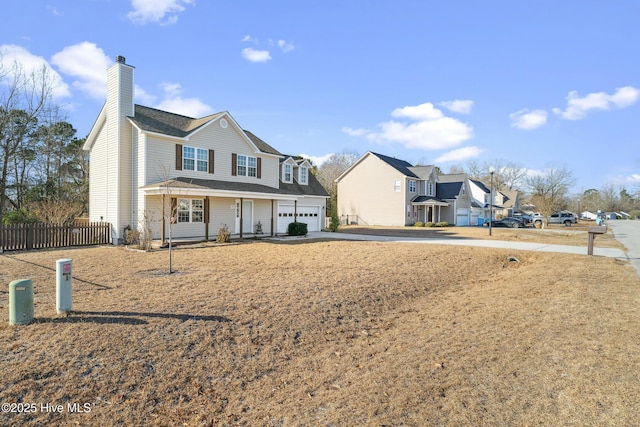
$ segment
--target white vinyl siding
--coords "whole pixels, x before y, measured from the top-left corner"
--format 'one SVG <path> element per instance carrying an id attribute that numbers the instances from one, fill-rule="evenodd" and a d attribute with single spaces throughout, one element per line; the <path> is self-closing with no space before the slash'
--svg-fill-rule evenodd
<path id="1" fill-rule="evenodd" d="M 243 182 L 258 183 L 275 188 L 279 188 L 279 161 L 278 157 L 261 154 L 261 176 L 259 180 L 254 176 L 232 176 L 231 165 L 232 153 L 256 159 L 256 164 L 251 162 L 250 166 L 257 165 L 256 153 L 236 130 L 234 126 L 228 126 L 225 130 L 215 123 L 190 137 L 188 141 L 151 135 L 147 136 L 147 160 L 146 164 L 147 172 L 145 185 L 162 181 L 168 177 L 171 178 L 179 176 L 187 178 L 202 179 L 213 179 L 236 182 Z M 214 167 L 215 175 L 204 176 L 202 172 L 195 170 L 189 170 L 175 171 L 175 144 L 180 144 L 205 150 L 210 149 L 215 151 Z"/>

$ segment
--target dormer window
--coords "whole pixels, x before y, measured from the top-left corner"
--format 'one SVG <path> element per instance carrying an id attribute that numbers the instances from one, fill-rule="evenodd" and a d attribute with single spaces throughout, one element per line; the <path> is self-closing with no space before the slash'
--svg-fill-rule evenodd
<path id="1" fill-rule="evenodd" d="M 292 167 L 290 164 L 286 164 L 286 162 L 283 166 L 283 181 L 288 183 L 292 182 Z"/>
<path id="2" fill-rule="evenodd" d="M 299 168 L 299 173 L 298 180 L 300 184 L 307 185 L 308 183 L 308 168 L 303 166 L 302 166 L 300 167 Z"/>

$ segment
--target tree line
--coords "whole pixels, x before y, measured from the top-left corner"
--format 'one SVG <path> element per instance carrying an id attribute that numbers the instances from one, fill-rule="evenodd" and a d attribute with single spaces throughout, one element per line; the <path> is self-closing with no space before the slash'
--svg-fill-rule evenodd
<path id="1" fill-rule="evenodd" d="M 85 140 L 76 138 L 76 129 L 65 120 L 60 108 L 53 101 L 54 82 L 47 67 L 28 72 L 18 62 L 7 68 L 0 60 L 0 224 L 39 222 L 62 224 L 73 221 L 76 217 L 88 211 L 88 156 L 82 149 Z"/>

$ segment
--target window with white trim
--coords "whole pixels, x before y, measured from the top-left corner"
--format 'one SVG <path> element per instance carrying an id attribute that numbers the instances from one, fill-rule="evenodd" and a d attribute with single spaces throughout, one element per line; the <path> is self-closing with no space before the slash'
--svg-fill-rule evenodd
<path id="1" fill-rule="evenodd" d="M 428 196 L 435 196 L 434 191 L 434 187 L 433 182 L 429 181 L 428 184 Z"/>
<path id="2" fill-rule="evenodd" d="M 284 164 L 283 167 L 283 181 L 286 182 L 292 182 L 292 170 L 291 172 L 292 166 L 289 164 Z"/>
<path id="3" fill-rule="evenodd" d="M 208 150 L 186 146 L 183 146 L 183 156 L 182 160 L 183 164 L 183 170 L 196 170 L 202 172 L 208 172 Z"/>
<path id="4" fill-rule="evenodd" d="M 200 199 L 177 199 L 177 223 L 199 223 L 203 222 L 204 214 L 204 200 Z"/>
<path id="5" fill-rule="evenodd" d="M 300 184 L 305 184 L 305 186 L 308 182 L 308 168 L 306 167 L 301 166 L 299 169 L 299 176 L 298 180 Z"/>
<path id="6" fill-rule="evenodd" d="M 416 181 L 414 180 L 409 180 L 409 192 L 414 193 L 416 192 Z"/>
<path id="7" fill-rule="evenodd" d="M 237 157 L 237 175 L 242 176 L 257 177 L 257 158 L 255 157 L 242 155 L 238 154 Z"/>
<path id="8" fill-rule="evenodd" d="M 399 180 L 394 180 L 394 192 L 400 192 L 401 188 L 401 181 Z"/>

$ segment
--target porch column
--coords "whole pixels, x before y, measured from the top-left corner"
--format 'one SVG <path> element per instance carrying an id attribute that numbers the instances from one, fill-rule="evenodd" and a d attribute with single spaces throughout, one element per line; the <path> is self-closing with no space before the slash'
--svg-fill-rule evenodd
<path id="1" fill-rule="evenodd" d="M 274 235 L 274 201 L 275 200 L 271 199 L 271 237 L 275 236 Z"/>
<path id="2" fill-rule="evenodd" d="M 209 221 L 210 209 L 210 202 L 209 197 L 205 197 L 204 202 L 204 212 L 205 234 L 205 241 L 209 241 L 209 225 L 210 219 Z"/>
<path id="3" fill-rule="evenodd" d="M 243 236 L 243 198 L 240 198 L 240 226 L 239 230 L 240 234 L 240 238 L 244 237 Z"/>

